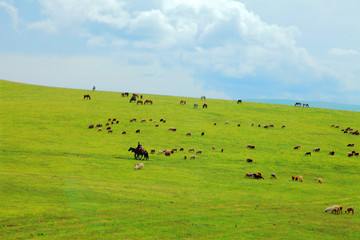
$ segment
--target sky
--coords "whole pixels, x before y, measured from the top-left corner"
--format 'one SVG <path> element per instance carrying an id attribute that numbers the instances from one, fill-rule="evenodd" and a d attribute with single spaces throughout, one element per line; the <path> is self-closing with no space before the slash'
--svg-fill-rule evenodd
<path id="1" fill-rule="evenodd" d="M 360 1 L 356 0 L 220 0 L 75 0 L 0 0 L 0 79 L 18 82 L 49 86 L 82 89 L 91 89 L 94 84 L 97 90 L 192 97 L 203 97 L 233 100 L 240 99 L 291 99 L 305 101 L 321 101 L 360 105 Z"/>

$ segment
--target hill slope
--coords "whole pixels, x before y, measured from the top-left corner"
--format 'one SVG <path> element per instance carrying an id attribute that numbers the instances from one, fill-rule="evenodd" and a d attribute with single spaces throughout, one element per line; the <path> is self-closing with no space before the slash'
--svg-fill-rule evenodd
<path id="1" fill-rule="evenodd" d="M 341 128 L 360 129 L 360 113 L 245 102 L 241 104 L 231 101 L 207 99 L 208 109 L 201 108 L 203 103 L 200 99 L 186 98 L 188 104 L 180 105 L 180 97 L 149 95 L 143 94 L 144 98 L 153 100 L 153 105 L 139 105 L 129 102 L 130 97 L 122 97 L 120 93 L 79 90 L 44 87 L 0 81 L 1 117 L 0 208 L 0 239 L 100 239 L 172 239 L 177 238 L 200 239 L 339 239 L 356 239 L 360 234 L 360 220 L 357 209 L 360 209 L 359 182 L 360 156 L 347 157 L 347 152 L 354 150 L 360 152 L 360 136 L 341 133 Z M 150 161 L 134 160 L 133 154 L 128 152 L 129 146 L 136 147 L 138 140 L 149 151 L 154 148 L 157 154 L 150 154 Z M 340 215 L 324 214 L 324 208 L 334 205 L 355 206 L 355 215 Z M 265 179 L 259 180 L 244 178 L 246 172 L 261 172 Z M 120 121 L 111 125 L 113 133 L 107 133 L 105 125 L 109 118 Z M 177 152 L 168 157 L 157 152 L 161 150 L 177 148 Z M 88 128 L 89 124 L 103 123 L 103 131 Z M 143 170 L 134 170 L 134 163 L 145 162 Z M 304 182 L 291 181 L 291 175 L 304 177 Z M 202 149 L 202 154 L 189 153 L 188 148 Z M 83 94 L 90 94 L 92 100 L 83 100 Z M 278 179 L 269 179 L 272 172 L 276 173 Z M 320 153 L 311 151 L 316 147 L 321 148 Z M 323 185 L 316 182 L 320 176 L 323 180 Z M 267 124 L 274 124 L 273 128 L 263 128 Z M 253 159 L 254 163 L 246 163 L 247 158 Z M 255 149 L 246 148 L 248 144 L 254 145 Z M 169 131 L 168 127 L 174 127 L 178 131 Z M 302 145 L 299 150 L 292 149 L 297 145 Z M 334 156 L 329 155 L 330 150 L 336 151 Z M 304 155 L 308 151 L 313 153 L 310 157 Z M 347 147 L 347 143 L 354 143 L 354 147 Z M 192 107 L 195 102 L 199 104 L 198 108 Z M 194 159 L 188 159 L 192 155 L 196 155 Z M 135 117 L 137 121 L 130 122 Z"/>

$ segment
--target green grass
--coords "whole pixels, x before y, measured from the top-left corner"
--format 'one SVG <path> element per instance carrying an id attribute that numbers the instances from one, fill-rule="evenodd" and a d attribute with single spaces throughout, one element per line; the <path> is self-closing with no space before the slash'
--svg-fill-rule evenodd
<path id="1" fill-rule="evenodd" d="M 351 127 L 360 130 L 360 112 L 295 107 L 245 102 L 238 104 L 233 101 L 207 99 L 208 109 L 201 109 L 202 103 L 200 99 L 143 94 L 145 99 L 153 99 L 154 105 L 137 105 L 122 97 L 120 93 L 43 87 L 16 83 L 0 80 L 1 127 L 0 192 L 0 239 L 349 239 L 360 239 L 360 184 L 360 157 L 347 157 L 347 152 L 353 150 L 360 151 L 360 137 L 342 133 L 341 128 Z M 130 146 L 135 147 L 139 140 L 148 151 L 185 147 L 185 152 L 178 152 L 169 157 L 151 153 L 149 161 L 134 160 L 133 155 L 127 151 Z M 355 206 L 355 215 L 333 215 L 323 213 L 324 208 L 334 205 Z M 88 124 L 105 123 L 109 117 L 119 119 L 119 124 L 112 125 L 113 133 L 99 132 L 95 129 L 88 129 Z M 245 172 L 263 172 L 265 180 L 244 179 Z M 188 148 L 204 151 L 193 160 L 189 160 Z M 291 175 L 301 175 L 305 178 L 303 183 L 291 181 Z M 310 157 L 303 154 L 319 146 L 321 150 Z M 134 163 L 145 162 L 143 170 L 134 170 Z M 274 123 L 275 128 L 265 129 L 256 126 Z M 83 94 L 91 94 L 92 100 L 82 100 Z M 269 179 L 272 172 L 277 173 L 278 179 Z M 245 148 L 249 143 L 257 147 L 252 150 Z M 187 105 L 179 105 L 181 99 L 187 99 Z M 177 132 L 168 131 L 168 127 L 177 127 Z M 254 163 L 246 163 L 246 158 L 254 158 Z M 329 150 L 335 150 L 335 156 L 328 156 Z M 302 145 L 300 150 L 292 150 L 295 145 Z M 347 143 L 356 143 L 354 148 L 347 147 Z M 316 183 L 319 176 L 323 179 L 323 184 Z M 195 102 L 199 103 L 199 109 L 192 108 Z M 340 129 L 332 128 L 332 124 L 340 125 Z M 129 123 L 131 118 L 137 118 L 137 122 Z M 135 133 L 135 129 L 142 129 L 140 134 Z M 141 123 L 140 119 L 147 119 L 147 123 Z M 185 136 L 186 132 L 191 132 L 193 136 Z M 166 123 L 159 122 L 161 118 L 166 119 Z M 149 122 L 150 117 L 158 122 Z"/>

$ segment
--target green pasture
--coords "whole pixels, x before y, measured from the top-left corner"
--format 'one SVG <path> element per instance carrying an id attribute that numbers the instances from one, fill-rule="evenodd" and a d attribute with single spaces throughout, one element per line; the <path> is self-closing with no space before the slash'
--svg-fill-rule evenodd
<path id="1" fill-rule="evenodd" d="M 144 99 L 152 99 L 153 105 L 139 105 L 129 102 L 130 97 L 122 97 L 121 93 L 44 87 L 17 83 L 0 80 L 0 239 L 360 239 L 360 156 L 347 157 L 347 152 L 354 150 L 360 152 L 360 136 L 345 134 L 340 130 L 349 127 L 360 130 L 360 112 L 342 111 L 245 102 L 238 104 L 234 101 L 166 96 L 142 94 Z M 155 148 L 156 154 L 150 154 L 149 161 L 135 160 L 133 154 L 128 151 L 129 147 L 136 147 L 139 140 L 148 151 Z M 355 206 L 355 215 L 344 214 L 336 215 L 324 213 L 325 208 L 332 205 Z M 162 149 L 185 148 L 184 152 L 176 152 L 169 157 L 157 153 Z M 246 172 L 261 172 L 265 179 L 259 180 L 244 178 Z M 116 118 L 120 123 L 111 125 L 114 133 L 107 133 L 105 124 L 109 118 Z M 103 123 L 103 130 L 88 129 L 89 124 Z M 291 181 L 291 175 L 304 177 L 303 183 Z M 142 170 L 134 170 L 134 163 L 145 162 Z M 188 153 L 188 148 L 202 149 L 202 154 Z M 83 100 L 83 94 L 90 94 L 92 100 Z M 272 171 L 277 175 L 277 179 L 270 179 Z M 188 101 L 186 105 L 179 105 L 181 99 Z M 205 101 L 208 105 L 207 110 L 201 107 Z M 168 127 L 175 127 L 177 132 L 169 131 Z M 315 147 L 321 148 L 320 152 L 312 152 Z M 252 158 L 255 162 L 247 163 L 246 158 Z M 254 145 L 255 149 L 246 148 L 248 144 Z M 304 156 L 307 151 L 311 151 L 312 156 Z M 192 108 L 195 102 L 199 104 L 199 108 Z M 299 150 L 292 149 L 297 145 L 302 145 Z M 329 155 L 330 150 L 336 151 L 334 156 Z M 320 177 L 323 181 L 322 185 L 316 181 Z M 262 128 L 273 123 L 273 128 Z M 355 147 L 346 147 L 350 143 L 354 143 Z M 190 159 L 190 155 L 196 155 L 195 159 Z M 138 121 L 130 122 L 134 117 Z"/>

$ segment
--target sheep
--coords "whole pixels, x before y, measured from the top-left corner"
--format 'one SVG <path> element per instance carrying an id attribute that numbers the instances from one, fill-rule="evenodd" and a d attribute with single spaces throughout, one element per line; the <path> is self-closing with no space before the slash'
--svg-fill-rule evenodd
<path id="1" fill-rule="evenodd" d="M 212 149 L 215 150 L 215 146 L 213 144 Z"/>
<path id="2" fill-rule="evenodd" d="M 136 163 L 135 166 L 135 170 L 138 170 L 143 168 L 144 164 L 145 163 Z"/>
<path id="3" fill-rule="evenodd" d="M 271 173 L 271 177 L 277 179 L 277 177 L 275 173 Z"/>
<path id="4" fill-rule="evenodd" d="M 195 155 L 193 155 L 189 158 L 191 159 L 195 159 Z"/>
<path id="5" fill-rule="evenodd" d="M 186 136 L 191 136 L 191 134 L 192 133 L 188 132 L 187 131 Z"/>
<path id="6" fill-rule="evenodd" d="M 102 128 L 98 128 L 97 132 L 98 131 L 99 132 L 103 130 Z"/>
<path id="7" fill-rule="evenodd" d="M 320 148 L 314 148 L 313 151 L 315 152 L 319 152 L 320 150 Z"/>
<path id="8" fill-rule="evenodd" d="M 325 212 L 329 212 L 333 214 L 334 212 L 336 214 L 338 211 L 338 206 L 334 206 L 330 207 L 327 207 L 325 210 Z"/>
<path id="9" fill-rule="evenodd" d="M 174 152 L 177 152 L 177 148 L 175 148 L 171 150 Z"/>
<path id="10" fill-rule="evenodd" d="M 300 148 L 299 144 L 298 146 L 296 146 L 295 145 L 294 150 L 296 150 Z"/>
<path id="11" fill-rule="evenodd" d="M 154 154 L 155 153 L 155 149 L 151 149 L 151 154 Z"/>
<path id="12" fill-rule="evenodd" d="M 111 124 L 108 122 L 104 125 L 109 126 Z"/>
<path id="13" fill-rule="evenodd" d="M 322 178 L 319 177 L 318 180 L 319 183 L 322 183 Z"/>
<path id="14" fill-rule="evenodd" d="M 329 153 L 329 155 L 334 155 L 335 153 L 332 149 Z"/>
<path id="15" fill-rule="evenodd" d="M 160 125 L 156 124 L 155 127 L 158 127 Z"/>
<path id="16" fill-rule="evenodd" d="M 354 145 L 354 143 L 351 143 L 346 146 L 350 147 L 353 147 Z"/>
<path id="17" fill-rule="evenodd" d="M 94 126 L 93 124 L 92 124 L 90 124 L 88 128 L 90 129 L 95 127 Z"/>
<path id="18" fill-rule="evenodd" d="M 191 148 L 187 151 L 190 152 L 194 152 L 194 148 Z"/>
<path id="19" fill-rule="evenodd" d="M 195 153 L 198 154 L 202 154 L 202 150 L 199 150 Z"/>
<path id="20" fill-rule="evenodd" d="M 247 145 L 247 148 L 254 149 L 255 149 L 255 146 L 253 145 L 249 145 L 251 144 Z"/>
<path id="21" fill-rule="evenodd" d="M 303 177 L 301 176 L 299 176 L 299 181 L 303 182 Z"/>
<path id="22" fill-rule="evenodd" d="M 284 125 L 280 128 L 285 128 L 287 126 Z"/>
<path id="23" fill-rule="evenodd" d="M 202 131 L 201 136 L 204 136 L 204 132 L 203 133 Z"/>
<path id="24" fill-rule="evenodd" d="M 345 214 L 346 213 L 350 214 L 351 211 L 353 215 L 354 213 L 354 208 L 355 207 L 351 206 L 349 207 L 345 210 Z"/>
<path id="25" fill-rule="evenodd" d="M 215 121 L 213 125 L 216 126 L 217 124 Z"/>
<path id="26" fill-rule="evenodd" d="M 176 128 L 172 127 L 168 128 L 169 131 L 176 131 Z"/>
<path id="27" fill-rule="evenodd" d="M 156 154 L 161 154 L 165 152 L 161 150 Z"/>

